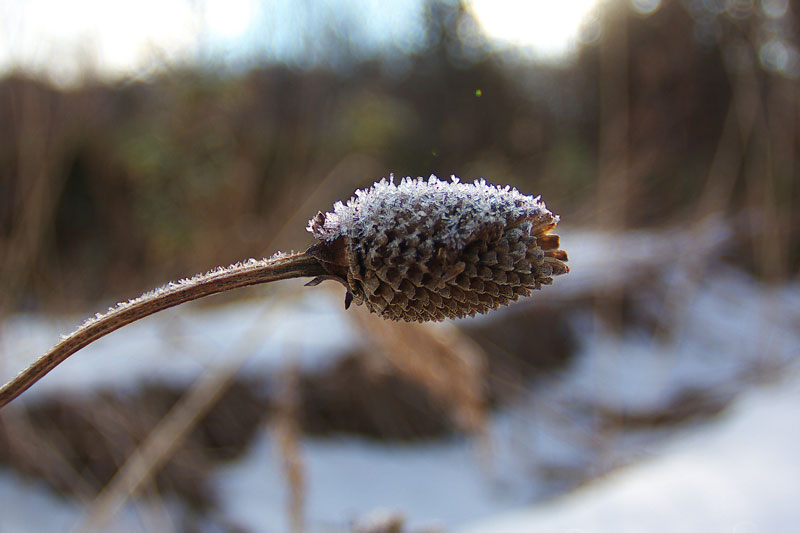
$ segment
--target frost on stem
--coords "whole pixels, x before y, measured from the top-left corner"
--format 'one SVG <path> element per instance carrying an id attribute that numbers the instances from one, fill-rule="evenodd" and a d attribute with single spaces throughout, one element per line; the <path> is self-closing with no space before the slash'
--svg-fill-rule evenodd
<path id="1" fill-rule="evenodd" d="M 169 300 L 173 295 L 178 295 L 194 288 L 211 285 L 218 280 L 222 281 L 221 290 L 214 289 L 211 293 L 222 292 L 226 289 L 225 283 L 231 284 L 229 280 L 234 274 L 245 280 L 248 272 L 258 272 L 291 255 L 279 251 L 269 258 L 259 259 L 252 258 L 232 264 L 227 267 L 217 267 L 205 273 L 171 282 L 149 291 L 136 298 L 119 303 L 109 309 L 104 313 L 97 313 L 83 322 L 74 332 L 61 338 L 67 338 L 89 328 L 98 322 L 120 314 L 128 309 L 151 302 Z M 183 299 L 175 299 L 176 304 L 182 303 Z M 250 283 L 239 283 L 243 286 Z"/>
<path id="2" fill-rule="evenodd" d="M 568 272 L 566 252 L 559 250 L 559 237 L 551 233 L 559 219 L 548 210 L 538 197 L 527 196 L 512 188 L 489 185 L 483 179 L 470 184 L 461 183 L 454 175 L 449 183 L 432 176 L 427 181 L 421 178 L 403 178 L 399 184 L 385 179 L 366 190 L 358 190 L 347 203 L 337 202 L 332 213 L 320 213 L 309 221 L 308 230 L 319 240 L 307 252 L 319 260 L 328 273 L 313 280 L 312 285 L 326 279 L 338 280 L 347 288 L 346 307 L 352 301 L 390 320 L 421 321 L 470 316 L 495 309 L 552 282 L 552 276 Z"/>
<path id="3" fill-rule="evenodd" d="M 324 275 L 325 271 L 317 259 L 305 253 L 279 254 L 266 259 L 257 260 L 252 259 L 226 267 L 221 267 L 200 275 L 167 284 L 138 298 L 121 303 L 102 314 L 98 313 L 69 334 L 17 376 L 0 388 L 0 408 L 18 396 L 71 355 L 100 338 L 118 329 L 162 310 L 190 301 L 241 287 L 292 278 Z"/>

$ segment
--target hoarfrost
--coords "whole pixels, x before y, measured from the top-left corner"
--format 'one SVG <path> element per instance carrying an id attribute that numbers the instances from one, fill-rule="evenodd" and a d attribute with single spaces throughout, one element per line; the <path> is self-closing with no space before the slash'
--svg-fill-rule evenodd
<path id="1" fill-rule="evenodd" d="M 312 219 L 307 229 L 317 238 L 331 241 L 341 236 L 361 239 L 391 229 L 403 231 L 419 225 L 432 226 L 440 223 L 440 231 L 436 235 L 441 244 L 454 251 L 462 248 L 473 235 L 490 226 L 514 224 L 521 220 L 534 220 L 549 213 L 540 198 L 521 194 L 516 188 L 490 185 L 483 178 L 470 184 L 460 182 L 458 177 L 452 176 L 450 182 L 440 180 L 433 174 L 429 179 L 405 177 L 396 186 L 393 175 L 374 184 L 368 189 L 356 191 L 347 203 L 337 202 L 332 213 L 326 213 L 322 224 L 317 223 L 319 218 Z"/>

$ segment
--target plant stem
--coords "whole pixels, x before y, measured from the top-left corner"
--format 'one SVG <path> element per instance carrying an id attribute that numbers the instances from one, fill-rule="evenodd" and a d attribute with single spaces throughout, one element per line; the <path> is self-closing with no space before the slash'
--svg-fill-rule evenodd
<path id="1" fill-rule="evenodd" d="M 246 286 L 299 277 L 323 276 L 327 273 L 317 259 L 306 253 L 278 254 L 268 259 L 251 260 L 177 282 L 173 282 L 128 302 L 121 303 L 104 314 L 99 314 L 85 322 L 0 389 L 0 408 L 12 401 L 71 355 L 100 338 L 120 328 L 164 309 L 207 296 Z"/>

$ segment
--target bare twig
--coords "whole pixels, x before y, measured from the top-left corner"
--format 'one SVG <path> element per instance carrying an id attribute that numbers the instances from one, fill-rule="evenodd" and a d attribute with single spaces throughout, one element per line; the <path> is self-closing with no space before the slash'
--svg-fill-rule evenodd
<path id="1" fill-rule="evenodd" d="M 0 408 L 12 401 L 71 355 L 102 337 L 120 328 L 157 312 L 196 299 L 241 287 L 292 278 L 320 276 L 327 273 L 315 258 L 305 253 L 277 254 L 269 259 L 251 260 L 215 270 L 192 278 L 170 283 L 133 300 L 119 304 L 105 313 L 88 320 L 76 330 L 64 338 L 49 351 L 0 389 Z"/>

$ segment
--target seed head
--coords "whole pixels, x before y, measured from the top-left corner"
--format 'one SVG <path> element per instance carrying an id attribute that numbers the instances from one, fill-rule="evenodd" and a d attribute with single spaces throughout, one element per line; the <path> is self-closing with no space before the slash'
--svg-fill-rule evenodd
<path id="1" fill-rule="evenodd" d="M 490 311 L 552 283 L 552 276 L 568 272 L 566 252 L 559 250 L 559 237 L 551 233 L 559 219 L 548 210 L 539 198 L 523 195 L 515 189 L 487 184 L 484 179 L 463 185 L 454 175 L 448 183 L 432 176 L 426 181 L 422 178 L 403 178 L 399 185 L 385 179 L 366 190 L 357 190 L 348 203 L 336 202 L 333 212 L 319 214 L 309 221 L 308 229 L 319 241 L 307 251 L 319 260 L 329 275 L 315 278 L 311 285 L 326 279 L 339 280 L 347 289 L 345 307 L 352 301 L 387 319 L 419 322 L 469 316 Z"/>

